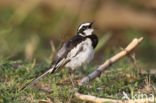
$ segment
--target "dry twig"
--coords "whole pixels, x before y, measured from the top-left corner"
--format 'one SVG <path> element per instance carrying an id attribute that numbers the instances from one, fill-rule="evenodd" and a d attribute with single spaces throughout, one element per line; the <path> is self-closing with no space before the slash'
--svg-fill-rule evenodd
<path id="1" fill-rule="evenodd" d="M 102 72 L 104 71 L 111 65 L 122 58 L 128 54 L 130 53 L 128 52 L 131 52 L 143 39 L 143 37 L 142 37 L 138 39 L 136 38 L 123 50 L 119 53 L 107 60 L 106 61 L 105 63 L 101 65 L 93 72 L 87 76 L 82 79 L 79 84 L 79 86 L 81 86 L 85 84 L 86 83 L 87 83 L 92 80 L 101 75 Z"/>
<path id="2" fill-rule="evenodd" d="M 140 99 L 136 99 L 132 100 L 134 99 L 124 100 L 119 100 L 104 98 L 99 98 L 94 96 L 81 94 L 77 92 L 75 94 L 76 97 L 82 100 L 93 102 L 98 103 L 110 102 L 113 103 L 150 103 L 148 102 L 153 103 L 154 102 L 154 98 L 150 98 Z"/>
<path id="3" fill-rule="evenodd" d="M 120 100 L 116 100 L 104 98 L 99 98 L 94 96 L 81 94 L 77 92 L 75 94 L 76 97 L 82 100 L 94 102 L 98 103 L 109 102 L 117 103 L 121 101 Z"/>
<path id="4" fill-rule="evenodd" d="M 80 99 L 83 100 L 97 103 L 111 102 L 112 103 L 150 103 L 148 102 L 153 103 L 154 102 L 154 98 L 146 98 L 142 99 L 144 98 L 140 99 L 136 99 L 132 100 L 134 99 L 124 100 L 119 100 L 104 98 L 99 98 L 94 96 L 81 94 L 77 92 L 75 92 L 75 96 Z"/>

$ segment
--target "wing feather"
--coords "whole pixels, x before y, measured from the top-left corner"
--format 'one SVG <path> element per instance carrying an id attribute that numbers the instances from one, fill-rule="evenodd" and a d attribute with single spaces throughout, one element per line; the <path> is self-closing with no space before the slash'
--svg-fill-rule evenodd
<path id="1" fill-rule="evenodd" d="M 47 71 L 42 74 L 33 80 L 25 86 L 20 89 L 21 90 L 25 89 L 27 87 L 32 85 L 38 81 L 42 78 L 46 76 L 47 74 L 52 73 L 53 73 L 58 69 L 62 67 L 69 62 L 71 58 L 69 58 L 67 57 L 71 50 L 72 49 L 76 46 L 82 41 L 85 39 L 77 35 L 75 36 L 67 42 L 63 44 L 62 48 L 60 49 L 56 55 L 55 59 L 54 60 Z M 79 52 L 83 49 L 81 47 L 80 50 L 76 51 Z M 77 52 L 76 55 L 78 54 Z"/>

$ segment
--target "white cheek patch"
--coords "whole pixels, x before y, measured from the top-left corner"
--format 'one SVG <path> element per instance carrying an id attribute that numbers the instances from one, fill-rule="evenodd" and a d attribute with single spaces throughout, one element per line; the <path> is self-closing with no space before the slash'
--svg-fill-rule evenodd
<path id="1" fill-rule="evenodd" d="M 84 31 L 84 32 L 86 36 L 91 35 L 92 35 L 92 34 L 94 30 L 95 29 L 88 29 Z"/>

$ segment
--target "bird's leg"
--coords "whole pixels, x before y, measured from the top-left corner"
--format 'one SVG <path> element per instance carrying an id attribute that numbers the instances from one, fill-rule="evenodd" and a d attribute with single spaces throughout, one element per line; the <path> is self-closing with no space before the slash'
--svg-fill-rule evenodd
<path id="1" fill-rule="evenodd" d="M 74 75 L 72 72 L 72 69 L 69 69 L 69 77 L 72 83 L 73 87 L 75 87 L 75 85 L 73 81 Z"/>
<path id="2" fill-rule="evenodd" d="M 69 77 L 72 83 L 73 87 L 75 87 L 74 83 L 72 79 L 72 75 L 70 74 L 69 73 Z"/>

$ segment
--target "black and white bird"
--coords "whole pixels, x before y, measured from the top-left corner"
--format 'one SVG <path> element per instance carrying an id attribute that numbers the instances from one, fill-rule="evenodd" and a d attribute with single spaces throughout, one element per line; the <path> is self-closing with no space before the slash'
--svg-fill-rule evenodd
<path id="1" fill-rule="evenodd" d="M 94 56 L 94 49 L 97 45 L 98 43 L 98 39 L 96 35 L 94 33 L 93 35 L 94 28 L 92 28 L 93 21 L 89 23 L 84 23 L 79 26 L 78 30 L 76 35 L 68 41 L 64 43 L 62 47 L 58 52 L 54 60 L 50 66 L 48 70 L 38 77 L 31 82 L 29 84 L 22 88 L 23 89 L 35 83 L 39 80 L 46 75 L 50 73 L 53 73 L 58 70 L 64 67 L 71 69 L 68 71 L 73 71 L 82 66 L 89 63 L 93 58 Z"/>

